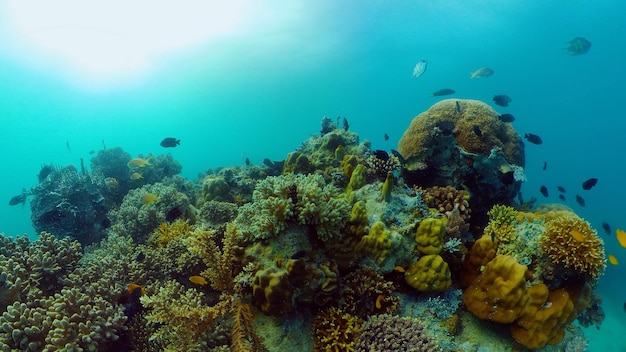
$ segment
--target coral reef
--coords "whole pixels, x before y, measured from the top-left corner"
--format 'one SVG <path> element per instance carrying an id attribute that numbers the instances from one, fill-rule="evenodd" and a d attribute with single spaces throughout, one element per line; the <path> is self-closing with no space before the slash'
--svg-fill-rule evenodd
<path id="1" fill-rule="evenodd" d="M 420 352 L 434 352 L 441 351 L 434 340 L 430 337 L 421 325 L 414 320 L 409 318 L 386 315 L 376 315 L 370 317 L 361 327 L 362 332 L 358 339 L 354 349 L 355 352 L 403 352 L 407 351 Z"/>
<path id="2" fill-rule="evenodd" d="M 364 319 L 373 314 L 392 314 L 397 308 L 399 304 L 399 298 L 393 294 L 396 288 L 394 283 L 386 280 L 371 268 L 363 267 L 355 270 L 346 276 L 343 281 L 341 291 L 341 295 L 343 302 L 339 307 L 346 312 Z"/>
<path id="3" fill-rule="evenodd" d="M 315 318 L 313 322 L 314 338 L 314 351 L 329 351 L 336 352 L 353 351 L 360 331 L 361 319 L 350 314 L 346 313 L 336 307 L 332 307 L 320 312 Z"/>

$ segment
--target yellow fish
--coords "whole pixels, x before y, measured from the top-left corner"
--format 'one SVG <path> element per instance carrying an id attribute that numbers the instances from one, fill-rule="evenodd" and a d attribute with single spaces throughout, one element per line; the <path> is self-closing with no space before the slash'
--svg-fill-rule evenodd
<path id="1" fill-rule="evenodd" d="M 140 158 L 134 158 L 132 159 L 127 163 L 128 167 L 140 167 L 140 168 L 154 165 L 149 162 L 153 155 L 149 155 L 146 159 Z"/>
<path id="2" fill-rule="evenodd" d="M 625 231 L 620 229 L 616 229 L 616 233 L 617 239 L 619 243 L 622 247 L 626 248 L 626 233 Z"/>
<path id="3" fill-rule="evenodd" d="M 204 277 L 195 275 L 194 276 L 190 276 L 189 279 L 191 282 L 197 285 L 207 285 L 208 283 L 208 282 Z"/>
<path id="4" fill-rule="evenodd" d="M 615 266 L 619 265 L 618 264 L 618 261 L 616 257 L 613 255 L 609 254 L 608 257 L 608 259 L 609 263 Z"/>
<path id="5" fill-rule="evenodd" d="M 157 195 L 153 193 L 146 193 L 141 196 L 141 200 L 145 203 L 148 204 L 152 204 L 157 203 L 160 201 Z"/>
<path id="6" fill-rule="evenodd" d="M 143 177 L 141 173 L 135 172 L 131 174 L 130 177 L 131 180 L 136 180 L 143 179 Z"/>

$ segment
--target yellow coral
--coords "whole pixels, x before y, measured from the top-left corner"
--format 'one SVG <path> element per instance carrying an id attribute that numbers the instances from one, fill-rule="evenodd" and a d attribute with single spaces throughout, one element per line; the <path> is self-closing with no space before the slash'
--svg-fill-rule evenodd
<path id="1" fill-rule="evenodd" d="M 347 155 L 344 155 L 341 160 L 339 167 L 343 172 L 346 178 L 349 179 L 351 178 L 353 172 L 357 166 L 358 164 L 358 160 L 356 156 L 351 154 Z"/>
<path id="2" fill-rule="evenodd" d="M 606 265 L 604 248 L 602 240 L 586 221 L 576 216 L 563 216 L 551 221 L 546 225 L 545 231 L 540 240 L 540 246 L 543 253 L 547 254 L 552 262 L 573 270 L 579 273 L 588 275 L 593 278 L 596 278 L 603 273 Z"/>
<path id="3" fill-rule="evenodd" d="M 405 279 L 408 284 L 420 291 L 443 291 L 451 285 L 451 274 L 448 265 L 443 259 L 442 257 L 436 254 L 422 256 L 416 263 L 415 261 L 405 272 Z"/>
<path id="4" fill-rule="evenodd" d="M 428 218 L 423 220 L 422 220 L 417 230 L 415 240 L 417 243 L 417 249 L 420 253 L 429 255 L 432 254 L 439 254 L 443 248 L 446 219 L 444 218 L 439 219 L 433 218 Z"/>
<path id="5" fill-rule="evenodd" d="M 495 205 L 487 212 L 490 220 L 484 231 L 484 235 L 493 236 L 498 241 L 506 243 L 510 242 L 515 239 L 515 232 L 514 223 L 517 219 L 515 210 L 511 207 L 503 205 Z"/>
<path id="6" fill-rule="evenodd" d="M 368 234 L 368 219 L 366 205 L 364 201 L 358 201 L 352 207 L 350 219 L 347 223 L 344 232 L 347 236 L 359 239 Z"/>
<path id="7" fill-rule="evenodd" d="M 361 319 L 355 316 L 342 312 L 339 308 L 332 307 L 319 313 L 313 321 L 314 341 L 314 351 L 337 352 L 350 351 L 354 351 L 356 342 L 360 332 Z"/>
<path id="8" fill-rule="evenodd" d="M 169 242 L 177 238 L 180 238 L 189 233 L 193 231 L 193 227 L 187 221 L 178 219 L 172 223 L 161 223 L 159 227 L 152 233 L 149 239 L 149 243 L 161 248 L 165 248 Z"/>
<path id="9" fill-rule="evenodd" d="M 479 276 L 483 267 L 495 257 L 497 248 L 495 244 L 491 239 L 491 236 L 484 235 L 476 241 L 463 261 L 461 277 L 461 287 L 467 287 L 473 282 L 473 280 Z"/>
<path id="10" fill-rule="evenodd" d="M 371 257 L 380 265 L 382 265 L 389 255 L 389 249 L 391 248 L 392 242 L 389 235 L 389 231 L 385 227 L 385 223 L 378 221 L 372 226 L 369 235 L 363 236 L 357 247 L 358 250 Z"/>
<path id="11" fill-rule="evenodd" d="M 348 185 L 347 189 L 347 193 L 351 193 L 353 191 L 357 190 L 362 187 L 366 184 L 366 178 L 367 168 L 359 163 L 354 169 L 351 175 Z"/>

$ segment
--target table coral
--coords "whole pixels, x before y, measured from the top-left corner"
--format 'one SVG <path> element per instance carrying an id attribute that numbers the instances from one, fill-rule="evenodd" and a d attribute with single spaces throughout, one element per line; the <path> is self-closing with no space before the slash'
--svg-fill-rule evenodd
<path id="1" fill-rule="evenodd" d="M 415 261 L 405 272 L 405 281 L 411 286 L 420 291 L 443 291 L 451 285 L 451 273 L 447 264 L 442 257 L 436 254 L 422 256 L 416 263 Z"/>
<path id="2" fill-rule="evenodd" d="M 423 254 L 439 254 L 443 249 L 445 229 L 446 219 L 444 218 L 436 219 L 438 218 L 428 218 L 421 221 L 417 229 L 415 239 L 417 243 L 417 250 Z"/>
<path id="3" fill-rule="evenodd" d="M 576 216 L 562 216 L 551 221 L 546 225 L 545 232 L 540 240 L 540 244 L 542 251 L 550 258 L 551 262 L 572 270 L 577 273 L 586 275 L 596 280 L 603 272 L 606 267 L 604 245 L 602 240 L 586 221 Z"/>

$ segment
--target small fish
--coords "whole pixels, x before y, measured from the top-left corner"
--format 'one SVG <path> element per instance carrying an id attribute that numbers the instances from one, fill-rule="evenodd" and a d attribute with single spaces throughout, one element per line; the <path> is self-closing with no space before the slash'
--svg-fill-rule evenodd
<path id="1" fill-rule="evenodd" d="M 495 231 L 493 229 L 491 232 L 491 240 L 494 244 L 495 243 L 495 239 L 496 239 L 495 235 Z"/>
<path id="2" fill-rule="evenodd" d="M 9 204 L 10 206 L 14 206 L 20 204 L 24 205 L 27 199 L 28 194 L 27 193 L 25 188 L 23 188 L 21 194 L 15 196 L 10 199 Z"/>
<path id="3" fill-rule="evenodd" d="M 482 132 L 479 126 L 477 125 L 473 125 L 472 128 L 473 132 L 480 138 L 483 136 Z"/>
<path id="4" fill-rule="evenodd" d="M 172 148 L 178 146 L 176 145 L 180 145 L 180 139 L 173 138 L 171 137 L 166 137 L 168 138 L 164 138 L 159 145 L 165 148 Z"/>
<path id="5" fill-rule="evenodd" d="M 445 89 L 441 89 L 432 93 L 431 92 L 431 96 L 444 96 L 453 94 L 456 92 L 452 89 L 446 88 Z"/>
<path id="6" fill-rule="evenodd" d="M 165 218 L 166 222 L 171 223 L 181 217 L 184 213 L 180 206 L 175 206 L 175 207 L 171 209 L 166 213 L 166 217 Z"/>
<path id="7" fill-rule="evenodd" d="M 608 259 L 609 263 L 615 266 L 619 265 L 618 264 L 618 261 L 616 257 L 613 255 L 609 254 L 608 257 Z"/>
<path id="8" fill-rule="evenodd" d="M 391 154 L 397 157 L 400 162 L 401 165 L 405 165 L 406 164 L 406 160 L 397 150 L 393 149 L 391 149 Z"/>
<path id="9" fill-rule="evenodd" d="M 425 60 L 421 60 L 417 62 L 413 69 L 413 77 L 416 78 L 420 77 L 426 70 L 427 68 L 428 62 Z"/>
<path id="10" fill-rule="evenodd" d="M 348 131 L 349 129 L 349 125 L 348 121 L 344 116 L 343 121 L 343 127 L 344 131 Z"/>
<path id="11" fill-rule="evenodd" d="M 386 132 L 384 135 L 384 140 L 387 141 L 389 140 L 389 136 Z"/>
<path id="12" fill-rule="evenodd" d="M 91 155 L 95 154 L 95 150 L 90 150 L 88 154 Z"/>
<path id="13" fill-rule="evenodd" d="M 544 185 L 543 184 L 540 188 L 540 192 L 543 196 L 547 198 L 549 195 L 547 187 Z"/>
<path id="14" fill-rule="evenodd" d="M 392 269 L 395 271 L 402 273 L 406 272 L 405 271 L 404 267 L 400 266 L 396 266 Z"/>
<path id="15" fill-rule="evenodd" d="M 610 225 L 606 222 L 603 222 L 602 225 L 602 227 L 607 235 L 610 235 L 611 233 L 611 229 Z"/>
<path id="16" fill-rule="evenodd" d="M 455 127 L 455 126 L 454 122 L 450 121 L 440 121 L 435 124 L 440 130 L 442 134 L 448 136 L 452 134 Z"/>
<path id="17" fill-rule="evenodd" d="M 585 54 L 589 51 L 591 46 L 591 42 L 584 38 L 580 37 L 577 37 L 566 43 L 569 45 L 565 49 L 569 54 L 574 56 L 579 55 Z"/>
<path id="18" fill-rule="evenodd" d="M 462 113 L 462 109 L 459 102 L 457 101 L 455 101 L 455 110 L 457 114 L 461 114 Z"/>
<path id="19" fill-rule="evenodd" d="M 136 180 L 143 179 L 143 177 L 141 173 L 135 172 L 131 174 L 130 177 L 131 180 Z"/>
<path id="20" fill-rule="evenodd" d="M 626 233 L 625 231 L 620 229 L 616 229 L 616 237 L 618 241 L 618 242 L 622 247 L 626 248 Z"/>
<path id="21" fill-rule="evenodd" d="M 493 98 L 493 100 L 495 104 L 503 107 L 507 107 L 508 105 L 512 100 L 509 96 L 505 95 L 495 95 Z"/>
<path id="22" fill-rule="evenodd" d="M 515 117 L 511 114 L 502 114 L 498 116 L 499 120 L 503 122 L 511 122 L 515 121 Z"/>
<path id="23" fill-rule="evenodd" d="M 590 178 L 582 183 L 582 186 L 583 190 L 589 190 L 597 184 L 598 180 L 597 178 Z"/>
<path id="24" fill-rule="evenodd" d="M 247 156 L 244 161 L 244 162 L 246 166 L 250 166 L 251 164 L 251 162 L 249 158 Z"/>
<path id="25" fill-rule="evenodd" d="M 624 308 L 623 306 L 625 313 L 626 311 L 626 302 L 624 302 Z"/>
<path id="26" fill-rule="evenodd" d="M 150 159 L 152 158 L 152 155 L 149 155 L 146 159 L 140 158 L 134 158 L 130 160 L 127 164 L 128 167 L 140 167 L 140 168 L 154 165 L 150 163 Z"/>
<path id="27" fill-rule="evenodd" d="M 159 202 L 160 201 L 157 195 L 153 193 L 145 193 L 147 194 L 143 194 L 141 197 L 142 202 L 146 204 L 154 204 Z"/>
<path id="28" fill-rule="evenodd" d="M 493 70 L 487 67 L 482 67 L 473 72 L 471 72 L 471 78 L 486 78 L 492 75 L 494 72 Z"/>
<path id="29" fill-rule="evenodd" d="M 389 159 L 389 155 L 386 151 L 382 150 L 376 150 L 371 153 L 378 159 L 383 160 L 385 161 Z"/>
<path id="30" fill-rule="evenodd" d="M 377 309 L 381 309 L 382 307 L 382 302 L 385 297 L 383 294 L 379 294 L 381 295 L 378 295 L 376 300 L 375 302 L 375 306 Z"/>
<path id="31" fill-rule="evenodd" d="M 577 203 L 582 207 L 586 206 L 585 205 L 585 201 L 580 195 L 576 195 L 576 197 L 575 198 Z"/>
<path id="32" fill-rule="evenodd" d="M 141 285 L 134 283 L 130 283 L 132 284 L 128 284 L 126 292 L 129 296 L 130 295 L 138 289 L 140 289 L 139 292 L 141 292 L 141 296 L 145 294 L 145 288 Z"/>
<path id="33" fill-rule="evenodd" d="M 539 145 L 542 144 L 542 140 L 538 135 L 530 133 L 526 133 L 523 137 L 531 143 Z"/>
<path id="34" fill-rule="evenodd" d="M 66 147 L 68 151 L 69 152 L 71 153 L 72 151 L 71 150 L 69 141 L 66 141 Z"/>
<path id="35" fill-rule="evenodd" d="M 137 258 L 135 258 L 137 262 L 143 262 L 143 261 L 145 258 L 145 254 L 143 252 L 139 252 L 136 257 Z"/>
<path id="36" fill-rule="evenodd" d="M 290 257 L 290 259 L 297 260 L 304 257 L 308 255 L 308 251 L 306 250 L 299 250 Z"/>
<path id="37" fill-rule="evenodd" d="M 547 168 L 547 162 L 544 162 L 542 169 L 544 172 Z"/>
<path id="38" fill-rule="evenodd" d="M 566 193 L 566 189 L 565 188 L 561 186 L 557 186 L 557 190 L 562 193 Z"/>
<path id="39" fill-rule="evenodd" d="M 562 201 L 565 202 L 566 200 L 565 196 L 563 194 L 559 194 L 558 198 Z"/>
<path id="40" fill-rule="evenodd" d="M 188 280 L 197 285 L 199 285 L 203 286 L 208 284 L 208 282 L 204 277 L 196 275 L 188 277 L 190 279 Z"/>

